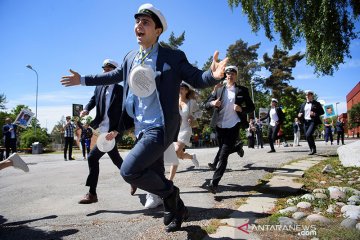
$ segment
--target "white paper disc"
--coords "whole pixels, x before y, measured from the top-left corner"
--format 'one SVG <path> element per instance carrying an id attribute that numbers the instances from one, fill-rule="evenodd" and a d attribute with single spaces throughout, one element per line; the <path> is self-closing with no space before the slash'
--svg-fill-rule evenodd
<path id="1" fill-rule="evenodd" d="M 139 97 L 147 97 L 151 95 L 155 90 L 156 88 L 155 77 L 155 73 L 151 67 L 147 65 L 138 65 L 132 69 L 129 79 L 129 87 L 134 95 L 138 96 Z"/>
<path id="2" fill-rule="evenodd" d="M 97 139 L 97 144 L 96 142 L 98 149 L 102 152 L 107 152 L 111 151 L 114 148 L 115 144 L 115 139 L 110 140 L 110 141 L 105 138 L 108 133 L 103 133 L 99 135 Z"/>

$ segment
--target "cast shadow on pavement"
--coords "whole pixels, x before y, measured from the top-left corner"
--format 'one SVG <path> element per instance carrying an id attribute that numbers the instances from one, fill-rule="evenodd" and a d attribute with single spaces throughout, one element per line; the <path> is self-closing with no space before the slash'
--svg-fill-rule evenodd
<path id="1" fill-rule="evenodd" d="M 270 173 L 274 172 L 276 170 L 281 169 L 281 171 L 288 171 L 286 172 L 290 173 L 298 171 L 301 171 L 302 169 L 293 168 L 275 167 L 269 167 L 255 166 L 254 168 L 253 164 L 248 164 L 243 166 L 243 169 L 235 170 L 231 170 L 234 171 L 240 171 L 257 170 L 263 170 Z"/>
<path id="2" fill-rule="evenodd" d="M 56 239 L 63 239 L 63 237 L 72 235 L 80 231 L 76 229 L 69 229 L 61 231 L 46 231 L 38 229 L 24 225 L 25 224 L 33 222 L 38 221 L 56 218 L 58 216 L 53 215 L 41 218 L 21 221 L 16 222 L 6 223 L 7 219 L 0 215 L 0 240 L 14 240 L 35 239 L 39 240 Z"/>
<path id="3" fill-rule="evenodd" d="M 133 196 L 138 196 L 140 202 L 142 206 L 139 206 L 139 208 L 140 209 L 131 211 L 127 210 L 98 210 L 92 213 L 87 214 L 86 216 L 92 216 L 106 213 L 123 214 L 127 214 L 125 215 L 132 214 L 141 214 L 141 213 L 146 216 L 151 216 L 154 218 L 159 218 L 163 217 L 163 209 L 162 205 L 158 206 L 159 207 L 149 209 L 145 209 L 144 207 L 146 200 L 146 194 L 136 194 Z"/>
<path id="4" fill-rule="evenodd" d="M 289 187 L 279 188 L 280 187 L 274 188 L 265 186 L 269 182 L 265 180 L 260 180 L 260 183 L 256 185 L 241 185 L 235 184 L 219 185 L 216 191 L 216 194 L 213 194 L 215 201 L 220 202 L 226 199 L 238 198 L 251 197 L 262 196 L 260 195 L 249 195 L 248 192 L 256 192 L 264 194 L 272 194 L 281 197 L 296 196 L 304 194 L 309 192 L 302 189 L 297 189 L 293 191 L 288 191 L 293 189 Z M 205 189 L 207 191 L 206 185 L 212 180 L 207 178 L 201 187 L 200 185 L 199 188 Z M 234 195 L 230 193 L 237 193 Z"/>
<path id="5" fill-rule="evenodd" d="M 200 226 L 196 225 L 192 225 L 190 226 L 186 226 L 181 228 L 181 231 L 186 231 L 187 233 L 187 239 L 204 239 L 206 236 L 206 240 L 216 239 L 220 239 L 218 238 L 213 238 L 209 237 L 208 233 L 203 229 Z M 223 237 L 222 236 L 221 240 L 229 240 L 233 238 Z"/>

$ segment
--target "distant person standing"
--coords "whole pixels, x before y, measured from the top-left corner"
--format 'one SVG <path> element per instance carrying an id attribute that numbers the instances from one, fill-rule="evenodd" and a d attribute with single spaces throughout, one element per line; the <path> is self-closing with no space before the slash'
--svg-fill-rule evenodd
<path id="1" fill-rule="evenodd" d="M 249 122 L 248 135 L 248 148 L 255 148 L 255 140 L 256 128 L 255 124 L 254 119 L 250 118 Z"/>
<path id="2" fill-rule="evenodd" d="M 342 118 L 338 117 L 338 119 L 336 123 L 337 140 L 337 145 L 339 145 L 340 138 L 341 138 L 342 144 L 343 145 L 345 145 L 344 140 L 344 127 L 345 125 L 344 118 Z"/>
<path id="3" fill-rule="evenodd" d="M 300 123 L 297 117 L 296 119 L 295 117 L 293 125 L 294 141 L 293 145 L 294 147 L 296 146 L 300 146 L 299 141 L 300 143 Z"/>
<path id="4" fill-rule="evenodd" d="M 268 134 L 268 138 L 271 150 L 267 152 L 270 153 L 276 152 L 274 146 L 274 142 L 279 138 L 278 133 L 283 122 L 285 117 L 283 112 L 281 108 L 277 106 L 278 104 L 278 100 L 274 98 L 272 98 L 271 103 L 271 107 L 267 114 L 267 115 L 260 119 L 262 121 L 266 119 L 267 119 L 269 123 Z"/>
<path id="5" fill-rule="evenodd" d="M 7 158 L 10 156 L 10 152 L 12 153 L 16 153 L 17 149 L 16 143 L 17 141 L 17 133 L 16 135 L 17 125 L 12 123 L 10 118 L 6 118 L 5 121 L 5 125 L 4 125 L 2 130 L 3 130 L 4 143 L 5 147 L 6 155 L 5 157 Z"/>
<path id="6" fill-rule="evenodd" d="M 256 131 L 257 147 L 258 149 L 260 145 L 262 149 L 263 147 L 263 139 L 262 124 L 260 120 L 261 119 L 256 118 L 255 125 Z"/>
<path id="7" fill-rule="evenodd" d="M 75 160 L 72 156 L 72 151 L 74 139 L 74 131 L 76 127 L 74 123 L 71 121 L 71 117 L 67 115 L 66 120 L 66 124 L 63 126 L 64 130 L 65 143 L 64 144 L 64 159 L 65 161 L 70 160 Z M 69 155 L 68 153 L 69 158 L 67 158 L 67 151 L 69 148 Z"/>
<path id="8" fill-rule="evenodd" d="M 326 145 L 330 139 L 331 145 L 333 145 L 333 136 L 332 132 L 333 124 L 333 120 L 331 119 L 325 118 L 324 121 L 324 126 L 325 134 L 324 132 L 325 140 Z"/>
<path id="9" fill-rule="evenodd" d="M 310 151 L 309 155 L 312 155 L 316 153 L 316 147 L 314 137 L 313 135 L 315 130 L 318 125 L 322 123 L 320 116 L 324 114 L 325 113 L 323 108 L 319 102 L 315 100 L 314 99 L 314 92 L 311 90 L 307 90 L 305 91 L 306 97 L 306 102 L 304 102 L 301 106 L 299 111 L 298 116 L 304 124 L 304 133 L 310 149 Z"/>
<path id="10" fill-rule="evenodd" d="M 90 152 L 91 140 L 93 133 L 92 129 L 88 126 L 90 125 L 86 123 L 83 125 L 79 120 L 78 125 L 78 127 L 81 129 L 80 142 L 82 149 L 83 157 L 85 161 L 86 159 L 86 152 L 88 157 Z"/>

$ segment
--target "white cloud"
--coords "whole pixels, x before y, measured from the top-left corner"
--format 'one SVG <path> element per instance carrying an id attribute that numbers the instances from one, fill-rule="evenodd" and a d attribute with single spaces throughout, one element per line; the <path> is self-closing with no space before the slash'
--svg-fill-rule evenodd
<path id="1" fill-rule="evenodd" d="M 302 80 L 315 79 L 316 77 L 315 75 L 311 74 L 299 74 L 295 76 L 295 79 Z"/>
<path id="2" fill-rule="evenodd" d="M 55 125 L 60 121 L 63 116 L 72 115 L 72 107 L 68 105 L 63 105 L 61 106 L 56 106 L 52 107 L 50 106 L 42 107 L 38 107 L 38 119 L 42 128 L 47 128 L 49 133 L 50 133 Z M 96 114 L 95 108 L 94 110 L 90 112 L 90 116 L 95 117 L 95 112 Z"/>

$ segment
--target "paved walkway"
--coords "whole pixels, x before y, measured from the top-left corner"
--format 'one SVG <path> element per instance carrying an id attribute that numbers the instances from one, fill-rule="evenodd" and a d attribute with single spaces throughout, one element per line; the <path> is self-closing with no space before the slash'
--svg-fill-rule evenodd
<path id="1" fill-rule="evenodd" d="M 145 200 L 145 192 L 139 190 L 134 197 L 130 195 L 130 187 L 119 175 L 119 173 L 106 154 L 100 162 L 100 174 L 98 188 L 99 203 L 88 205 L 78 205 L 78 201 L 89 189 L 84 186 L 88 172 L 87 162 L 82 160 L 80 154 L 74 156 L 79 160 L 64 162 L 61 154 L 24 155 L 23 159 L 28 163 L 30 170 L 28 174 L 12 168 L 5 169 L 0 172 L 0 204 L 1 208 L 0 219 L 0 239 L 158 239 L 197 239 L 207 233 L 201 228 L 210 224 L 211 219 L 229 217 L 228 223 L 231 229 L 224 229 L 220 227 L 216 234 L 207 237 L 215 239 L 227 237 L 236 238 L 239 231 L 236 227 L 245 219 L 250 219 L 258 213 L 266 213 L 273 203 L 267 194 L 254 195 L 258 190 L 258 181 L 264 177 L 267 173 L 277 171 L 274 175 L 274 181 L 267 183 L 270 188 L 282 187 L 281 182 L 290 172 L 299 175 L 303 169 L 316 162 L 317 158 L 308 159 L 307 155 L 308 149 L 305 142 L 301 142 L 302 147 L 281 147 L 276 149 L 278 153 L 270 154 L 266 153 L 270 148 L 258 149 L 251 149 L 245 148 L 245 158 L 239 158 L 236 154 L 232 154 L 229 159 L 228 170 L 221 181 L 216 195 L 211 194 L 201 187 L 205 181 L 211 179 L 213 172 L 208 169 L 207 163 L 211 162 L 217 152 L 217 148 L 192 149 L 188 152 L 196 153 L 200 163 L 200 168 L 194 168 L 190 161 L 181 161 L 175 180 L 175 185 L 179 186 L 183 200 L 189 208 L 191 215 L 188 222 L 184 223 L 181 231 L 174 233 L 165 233 L 162 221 L 162 208 L 146 210 L 143 207 Z M 318 153 L 326 155 L 336 154 L 337 146 L 326 145 L 322 142 L 317 142 Z M 234 208 L 236 199 L 243 196 L 250 197 L 248 203 L 242 206 L 235 212 Z M 283 170 L 277 170 L 281 166 L 296 159 L 303 159 L 298 165 L 283 166 Z M 289 179 L 283 181 L 283 186 L 288 186 Z M 121 152 L 122 157 L 128 152 Z M 254 200 L 264 204 L 258 205 Z M 247 211 L 250 215 L 245 217 Z"/>

